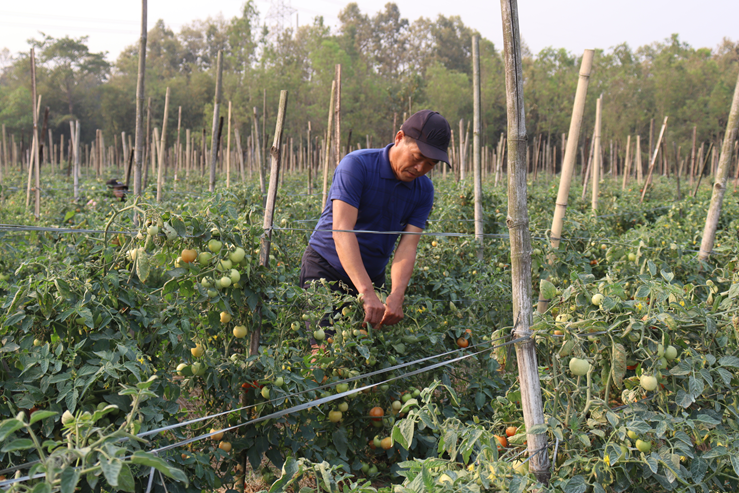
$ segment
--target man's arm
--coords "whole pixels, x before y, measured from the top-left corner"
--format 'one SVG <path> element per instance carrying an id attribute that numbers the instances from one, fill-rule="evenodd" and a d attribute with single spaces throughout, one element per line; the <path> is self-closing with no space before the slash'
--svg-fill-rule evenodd
<path id="1" fill-rule="evenodd" d="M 365 314 L 365 323 L 369 322 L 373 327 L 381 322 L 386 309 L 375 293 L 374 287 L 363 263 L 357 239 L 355 233 L 334 231 L 332 235 L 335 243 L 337 253 L 342 266 L 357 290 L 362 295 Z M 333 203 L 333 230 L 353 230 L 356 224 L 358 213 L 358 209 L 343 201 L 334 198 Z"/>
<path id="2" fill-rule="evenodd" d="M 380 325 L 392 325 L 397 323 L 404 317 L 403 310 L 404 295 L 411 277 L 413 271 L 418 246 L 421 236 L 420 234 L 406 234 L 401 236 L 401 239 L 394 255 L 391 270 L 391 293 L 387 296 L 384 315 Z M 415 233 L 422 233 L 422 229 L 408 224 L 404 231 Z"/>

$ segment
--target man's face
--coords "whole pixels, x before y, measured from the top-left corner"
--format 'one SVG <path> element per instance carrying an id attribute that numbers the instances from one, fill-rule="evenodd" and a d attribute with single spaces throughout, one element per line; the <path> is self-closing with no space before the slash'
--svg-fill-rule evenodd
<path id="1" fill-rule="evenodd" d="M 124 190 L 121 188 L 113 188 L 113 192 L 114 196 L 118 198 L 122 198 L 124 195 Z"/>
<path id="2" fill-rule="evenodd" d="M 391 166 L 395 175 L 398 180 L 406 182 L 410 182 L 419 177 L 424 175 L 434 168 L 438 161 L 432 160 L 424 156 L 419 149 L 415 140 L 410 138 L 406 138 L 401 130 L 396 136 L 394 146 L 391 150 L 390 160 Z"/>

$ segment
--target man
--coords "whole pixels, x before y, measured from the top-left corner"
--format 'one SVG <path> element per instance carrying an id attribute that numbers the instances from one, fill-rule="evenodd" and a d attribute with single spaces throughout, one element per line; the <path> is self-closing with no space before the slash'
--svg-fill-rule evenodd
<path id="1" fill-rule="evenodd" d="M 111 179 L 106 182 L 106 184 L 116 198 L 118 198 L 122 201 L 125 201 L 125 194 L 127 193 L 128 189 L 127 185 L 118 181 L 117 179 Z"/>
<path id="2" fill-rule="evenodd" d="M 404 295 L 413 270 L 418 244 L 433 204 L 434 189 L 431 180 L 425 176 L 440 161 L 448 163 L 447 149 L 451 135 L 451 129 L 446 119 L 437 112 L 422 110 L 412 115 L 402 126 L 396 135 L 393 143 L 382 149 L 366 149 L 353 152 L 344 157 L 335 172 L 326 206 L 314 231 L 302 259 L 300 282 L 304 289 L 312 280 L 325 279 L 332 283 L 332 289 L 354 295 L 361 294 L 365 313 L 364 322 L 377 328 L 398 323 L 403 317 Z M 391 270 L 391 291 L 383 305 L 374 290 L 385 285 L 385 268 L 395 248 Z M 398 235 L 395 230 L 418 234 L 403 234 L 396 249 L 395 244 Z M 352 233 L 353 230 L 376 231 L 380 233 Z"/>

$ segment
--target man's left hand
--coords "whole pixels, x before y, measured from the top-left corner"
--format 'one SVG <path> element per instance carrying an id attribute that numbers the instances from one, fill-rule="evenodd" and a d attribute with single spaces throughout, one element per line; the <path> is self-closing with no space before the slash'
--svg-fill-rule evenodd
<path id="1" fill-rule="evenodd" d="M 392 293 L 388 295 L 385 304 L 385 310 L 383 318 L 379 326 L 386 326 L 393 325 L 402 320 L 404 316 L 403 309 L 404 296 Z"/>

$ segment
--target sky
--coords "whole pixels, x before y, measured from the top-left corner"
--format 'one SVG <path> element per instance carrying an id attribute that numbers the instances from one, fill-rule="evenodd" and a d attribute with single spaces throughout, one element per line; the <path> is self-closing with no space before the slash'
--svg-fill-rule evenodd
<path id="1" fill-rule="evenodd" d="M 692 46 L 714 48 L 726 37 L 734 41 L 739 40 L 739 0 L 706 0 L 700 3 L 686 0 L 519 0 L 519 19 L 522 36 L 533 53 L 547 47 L 563 48 L 578 55 L 586 48 L 608 49 L 626 41 L 632 48 L 664 39 L 675 33 Z M 88 36 L 88 45 L 93 52 L 108 52 L 108 60 L 113 62 L 126 46 L 136 43 L 140 30 L 141 1 L 125 0 L 117 2 L 94 0 L 34 0 L 29 4 L 0 0 L 0 52 L 6 47 L 12 54 L 29 49 L 28 38 L 41 38 L 40 31 L 57 38 L 67 35 L 73 37 Z M 498 2 L 431 0 L 396 0 L 402 16 L 410 21 L 423 17 L 434 19 L 440 14 L 447 16 L 459 15 L 464 23 L 502 48 L 502 38 L 500 6 Z M 148 28 L 161 18 L 175 32 L 191 21 L 221 14 L 227 19 L 239 14 L 245 0 L 220 0 L 207 2 L 188 0 L 148 0 Z M 338 14 L 346 5 L 348 0 L 255 0 L 262 19 L 272 12 L 290 10 L 295 12 L 284 16 L 284 22 L 290 25 L 311 23 L 315 16 L 323 15 L 325 24 L 336 27 Z M 371 15 L 383 9 L 388 0 L 357 0 L 360 10 Z"/>

